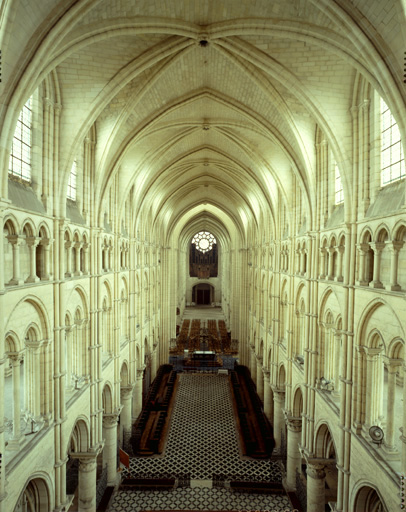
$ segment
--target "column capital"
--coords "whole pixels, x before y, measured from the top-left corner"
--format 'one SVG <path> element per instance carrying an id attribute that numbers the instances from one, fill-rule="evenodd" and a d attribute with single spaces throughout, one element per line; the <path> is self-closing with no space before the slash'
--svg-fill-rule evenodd
<path id="1" fill-rule="evenodd" d="M 40 238 L 33 236 L 29 236 L 27 237 L 26 238 L 26 242 L 27 246 L 31 247 L 35 247 L 34 248 L 38 246 L 41 240 Z"/>
<path id="2" fill-rule="evenodd" d="M 143 374 L 146 367 L 146 365 L 141 366 L 143 367 L 137 369 L 136 372 L 137 376 L 137 380 L 141 380 L 143 378 Z"/>
<path id="3" fill-rule="evenodd" d="M 366 347 L 364 346 L 363 348 L 365 353 L 367 357 L 367 359 L 372 359 L 382 353 L 383 347 L 374 348 Z"/>
<path id="4" fill-rule="evenodd" d="M 302 420 L 301 418 L 292 416 L 285 412 L 284 414 L 285 416 L 285 420 L 288 430 L 292 431 L 293 432 L 301 432 L 302 428 Z"/>
<path id="5" fill-rule="evenodd" d="M 304 453 L 304 457 L 306 461 L 307 467 L 306 471 L 308 475 L 314 479 L 324 479 L 326 475 L 325 470 L 327 466 L 336 465 L 336 461 L 327 459 L 310 457 Z"/>
<path id="6" fill-rule="evenodd" d="M 84 464 L 94 462 L 96 462 L 97 457 L 102 450 L 104 445 L 104 441 L 103 443 L 99 443 L 96 445 L 90 448 L 89 451 L 85 452 L 69 452 L 70 457 L 75 459 L 79 459 L 80 462 Z"/>
<path id="7" fill-rule="evenodd" d="M 19 351 L 21 352 L 8 352 L 7 354 L 10 360 L 11 359 L 12 361 L 14 366 L 15 365 L 20 364 L 20 363 L 24 358 L 23 351 Z"/>
<path id="8" fill-rule="evenodd" d="M 389 373 L 394 373 L 398 371 L 403 362 L 403 360 L 397 359 L 393 359 L 386 356 L 384 358 L 384 362 L 386 363 L 387 367 Z"/>
<path id="9" fill-rule="evenodd" d="M 389 250 L 393 252 L 398 252 L 402 249 L 404 245 L 404 241 L 389 241 L 385 243 L 387 244 L 386 245 Z"/>
<path id="10" fill-rule="evenodd" d="M 38 340 L 32 341 L 28 339 L 26 339 L 25 342 L 26 347 L 27 347 L 35 351 L 39 349 L 42 343 L 42 340 Z"/>
<path id="11" fill-rule="evenodd" d="M 39 242 L 39 245 L 44 246 L 42 247 L 46 248 L 52 245 L 53 241 L 53 239 L 47 238 L 43 237 L 45 238 L 41 238 Z"/>
<path id="12" fill-rule="evenodd" d="M 281 403 L 284 403 L 285 399 L 285 391 L 281 389 L 276 387 L 272 387 L 274 398 L 277 401 Z"/>
<path id="13" fill-rule="evenodd" d="M 372 102 L 368 99 L 364 99 L 360 105 L 358 106 L 362 109 L 365 110 L 369 110 L 371 103 Z"/>
<path id="14" fill-rule="evenodd" d="M 263 366 L 262 370 L 264 377 L 264 379 L 268 384 L 270 380 L 270 371 L 264 367 Z"/>
<path id="15" fill-rule="evenodd" d="M 117 426 L 118 420 L 118 416 L 116 413 L 112 413 L 110 414 L 103 414 L 103 427 L 106 428 L 113 428 Z"/>
<path id="16" fill-rule="evenodd" d="M 17 247 L 23 242 L 23 238 L 16 234 L 11 234 L 6 236 L 10 244 Z"/>
<path id="17" fill-rule="evenodd" d="M 325 468 L 324 464 L 315 464 L 308 462 L 306 471 L 308 476 L 312 477 L 311 478 L 320 480 L 325 478 L 326 474 L 324 470 Z"/>
<path id="18" fill-rule="evenodd" d="M 120 388 L 120 395 L 122 400 L 125 400 L 131 397 L 134 388 L 134 384 L 131 385 L 123 387 Z"/>
<path id="19" fill-rule="evenodd" d="M 361 243 L 356 246 L 358 251 L 361 253 L 367 253 L 370 247 L 369 243 Z"/>
<path id="20" fill-rule="evenodd" d="M 385 242 L 372 242 L 369 244 L 375 253 L 377 253 L 382 252 L 385 247 Z"/>

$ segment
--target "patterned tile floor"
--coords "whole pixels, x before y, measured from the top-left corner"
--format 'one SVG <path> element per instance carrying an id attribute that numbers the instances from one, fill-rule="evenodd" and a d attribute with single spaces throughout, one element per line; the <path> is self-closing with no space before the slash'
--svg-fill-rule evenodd
<path id="1" fill-rule="evenodd" d="M 227 487 L 227 481 L 234 479 L 249 481 L 281 481 L 281 472 L 277 463 L 269 460 L 242 459 L 240 456 L 232 406 L 232 400 L 227 375 L 196 374 L 181 374 L 166 447 L 164 455 L 150 458 L 131 458 L 130 469 L 124 476 L 145 477 L 176 477 L 179 481 L 178 488 L 166 491 L 117 491 L 108 510 L 118 512 L 153 510 L 251 510 L 281 512 L 290 511 L 290 505 L 286 496 L 272 496 L 231 492 Z"/>

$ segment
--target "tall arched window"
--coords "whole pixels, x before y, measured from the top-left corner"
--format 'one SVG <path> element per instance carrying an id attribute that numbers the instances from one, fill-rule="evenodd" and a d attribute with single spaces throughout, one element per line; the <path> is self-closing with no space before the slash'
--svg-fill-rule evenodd
<path id="1" fill-rule="evenodd" d="M 343 189 L 341 176 L 339 168 L 337 162 L 335 162 L 335 203 L 336 205 L 340 204 L 344 202 L 344 193 Z"/>
<path id="2" fill-rule="evenodd" d="M 26 181 L 31 181 L 31 134 L 32 110 L 32 96 L 27 101 L 20 113 L 17 123 L 13 138 L 11 152 L 9 162 L 9 175 L 16 176 Z"/>
<path id="3" fill-rule="evenodd" d="M 77 185 L 76 187 L 77 169 L 77 162 L 75 158 L 70 173 L 67 190 L 67 198 L 73 201 L 76 201 Z"/>
<path id="4" fill-rule="evenodd" d="M 381 99 L 380 105 L 381 109 L 381 186 L 383 186 L 400 179 L 406 176 L 406 171 L 404 157 L 404 153 L 399 129 L 395 119 L 390 110 L 382 98 Z"/>

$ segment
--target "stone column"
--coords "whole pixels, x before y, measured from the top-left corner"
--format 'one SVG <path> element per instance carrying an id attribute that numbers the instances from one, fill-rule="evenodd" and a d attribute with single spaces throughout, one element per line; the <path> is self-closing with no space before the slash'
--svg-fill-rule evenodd
<path id="1" fill-rule="evenodd" d="M 393 291 L 400 291 L 401 288 L 397 281 L 398 277 L 398 258 L 400 249 L 403 247 L 404 243 L 403 241 L 394 241 L 389 243 L 388 244 L 388 248 L 391 253 L 391 265 L 390 280 L 390 284 L 386 286 L 387 289 Z"/>
<path id="2" fill-rule="evenodd" d="M 383 288 L 383 284 L 380 280 L 380 276 L 381 256 L 383 250 L 385 246 L 385 242 L 377 242 L 375 243 L 370 243 L 370 247 L 373 249 L 374 253 L 373 281 L 369 285 L 370 287 L 377 288 Z"/>
<path id="3" fill-rule="evenodd" d="M 71 277 L 72 275 L 71 269 L 72 263 L 71 251 L 72 249 L 72 242 L 70 241 L 65 241 L 64 248 L 65 246 L 66 252 L 66 269 L 65 276 L 67 277 Z"/>
<path id="4" fill-rule="evenodd" d="M 108 257 L 107 255 L 108 263 L 108 270 L 111 271 L 113 267 L 113 248 L 110 244 L 108 247 Z"/>
<path id="5" fill-rule="evenodd" d="M 379 405 L 381 401 L 381 397 L 376 392 L 379 387 L 377 371 L 377 366 L 380 362 L 379 358 L 382 348 L 364 348 L 366 355 L 367 364 L 366 365 L 366 389 L 365 412 L 365 417 L 364 430 L 368 430 L 370 426 L 374 424 L 379 414 Z"/>
<path id="6" fill-rule="evenodd" d="M 155 344 L 154 346 L 151 355 L 151 382 L 155 379 L 157 371 L 157 348 Z"/>
<path id="7" fill-rule="evenodd" d="M 82 273 L 80 269 L 80 252 L 82 245 L 80 242 L 76 242 L 74 245 L 75 251 L 75 264 L 76 270 L 75 268 L 74 276 L 78 276 L 82 275 Z"/>
<path id="8" fill-rule="evenodd" d="M 36 248 L 39 244 L 39 240 L 34 237 L 29 237 L 26 239 L 26 243 L 29 249 L 30 255 L 30 274 L 25 281 L 25 282 L 30 283 L 38 282 L 40 280 L 36 274 Z"/>
<path id="9" fill-rule="evenodd" d="M 313 512 L 325 512 L 325 478 L 326 474 L 324 470 L 325 466 L 323 462 L 311 459 L 307 460 L 307 510 Z"/>
<path id="10" fill-rule="evenodd" d="M 250 361 L 251 379 L 252 379 L 255 384 L 256 382 L 256 360 L 255 349 L 254 345 L 251 345 L 251 354 Z"/>
<path id="11" fill-rule="evenodd" d="M 65 344 L 66 352 L 65 350 L 66 357 L 65 362 L 66 360 L 66 378 L 65 380 L 66 386 L 69 390 L 73 388 L 72 383 L 72 371 L 73 367 L 72 356 L 72 344 L 73 330 L 73 326 L 65 326 Z"/>
<path id="12" fill-rule="evenodd" d="M 337 275 L 334 279 L 338 282 L 342 282 L 343 280 L 343 258 L 345 247 L 341 245 L 336 248 L 336 249 L 338 253 L 338 262 Z"/>
<path id="13" fill-rule="evenodd" d="M 296 489 L 296 470 L 300 472 L 301 464 L 301 454 L 299 450 L 299 445 L 301 441 L 302 419 L 288 416 L 287 415 L 286 420 L 288 438 L 287 439 L 287 469 L 286 484 L 289 489 Z"/>
<path id="14" fill-rule="evenodd" d="M 96 471 L 97 463 L 96 465 L 97 453 L 81 453 L 79 454 L 71 454 L 71 456 L 79 459 L 79 481 L 78 485 L 79 489 L 78 504 L 78 508 L 79 512 L 96 512 Z"/>
<path id="15" fill-rule="evenodd" d="M 304 276 L 305 274 L 305 257 L 306 251 L 305 249 L 301 249 L 300 252 L 300 275 Z"/>
<path id="16" fill-rule="evenodd" d="M 50 252 L 51 244 L 49 239 L 44 238 L 40 241 L 40 245 L 43 246 L 44 262 L 43 274 L 41 276 L 41 280 L 49 280 L 50 278 Z"/>
<path id="17" fill-rule="evenodd" d="M 126 450 L 129 445 L 129 441 L 131 437 L 132 430 L 131 409 L 131 405 L 133 393 L 133 386 L 126 387 L 121 387 L 120 393 L 121 397 L 121 402 L 122 408 L 120 416 L 120 424 L 122 428 L 123 432 L 123 446 Z"/>
<path id="18" fill-rule="evenodd" d="M 256 381 L 257 393 L 261 400 L 262 401 L 264 401 L 264 386 L 262 368 L 262 358 L 258 357 L 256 358 L 257 362 Z"/>
<path id="19" fill-rule="evenodd" d="M 357 247 L 359 254 L 359 258 L 358 279 L 357 284 L 363 286 L 367 285 L 368 284 L 365 277 L 365 268 L 366 256 L 367 252 L 369 249 L 369 244 L 365 243 L 361 243 Z"/>
<path id="20" fill-rule="evenodd" d="M 389 452 L 397 451 L 394 445 L 394 409 L 396 386 L 396 375 L 399 368 L 399 364 L 401 364 L 401 361 L 397 359 L 391 360 L 387 360 L 388 376 L 387 393 L 386 430 L 386 434 L 384 438 L 384 442 L 385 446 Z"/>
<path id="21" fill-rule="evenodd" d="M 17 353 L 9 353 L 9 357 L 12 362 L 13 395 L 13 437 L 9 442 L 7 448 L 10 450 L 18 450 L 24 442 L 24 437 L 21 433 L 20 410 L 20 368 L 21 362 L 23 358 L 21 352 Z"/>
<path id="22" fill-rule="evenodd" d="M 326 278 L 325 271 L 325 259 L 327 252 L 325 248 L 320 248 L 320 272 L 319 279 L 324 279 Z"/>
<path id="23" fill-rule="evenodd" d="M 141 412 L 142 408 L 142 404 L 143 378 L 145 366 L 136 370 L 136 383 L 133 394 L 133 412 L 132 410 L 133 421 L 135 421 L 138 417 Z"/>
<path id="24" fill-rule="evenodd" d="M 84 243 L 83 246 L 84 257 L 83 258 L 83 275 L 88 275 L 89 273 L 89 245 L 91 244 L 87 243 Z"/>
<path id="25" fill-rule="evenodd" d="M 340 390 L 340 377 L 339 372 L 340 374 L 341 344 L 341 331 L 335 331 L 334 336 L 334 352 L 335 350 L 334 359 L 334 389 L 333 393 L 336 397 Z"/>
<path id="26" fill-rule="evenodd" d="M 8 240 L 11 245 L 12 243 L 13 259 L 13 276 L 11 280 L 10 280 L 8 284 L 13 285 L 19 285 L 23 284 L 23 280 L 21 279 L 20 268 L 20 256 L 19 247 L 22 241 L 17 235 L 8 235 Z"/>
<path id="27" fill-rule="evenodd" d="M 25 359 L 31 359 L 31 364 L 32 374 L 31 378 L 32 388 L 29 390 L 31 398 L 31 411 L 37 421 L 39 420 L 41 415 L 40 408 L 41 391 L 40 380 L 40 351 L 41 341 L 26 341 L 26 345 L 30 352 L 30 357 Z"/>
<path id="28" fill-rule="evenodd" d="M 107 484 L 115 487 L 117 478 L 117 424 L 118 426 L 117 418 L 117 414 L 103 414 L 103 437 L 105 441 L 103 451 L 103 466 L 107 465 Z"/>
<path id="29" fill-rule="evenodd" d="M 333 267 L 334 259 L 335 247 L 330 247 L 328 250 L 329 255 L 328 264 L 328 275 L 327 279 L 330 280 L 334 280 L 334 265 Z"/>
<path id="30" fill-rule="evenodd" d="M 300 275 L 301 269 L 300 260 L 301 262 L 301 256 L 300 249 L 296 249 L 294 252 L 295 256 L 294 265 L 294 273 L 298 275 Z"/>
<path id="31" fill-rule="evenodd" d="M 400 438 L 402 442 L 402 461 L 401 472 L 406 475 L 406 363 L 404 362 L 402 367 L 403 373 L 403 408 L 402 429 L 401 427 L 402 434 Z"/>
<path id="32" fill-rule="evenodd" d="M 284 428 L 284 416 L 283 409 L 285 405 L 285 392 L 277 389 L 273 389 L 274 403 L 274 431 L 275 447 L 280 453 L 281 447 L 282 428 Z"/>
<path id="33" fill-rule="evenodd" d="M 263 367 L 264 383 L 264 410 L 265 414 L 270 422 L 273 423 L 273 400 L 272 391 L 270 385 L 270 371 L 264 368 Z"/>

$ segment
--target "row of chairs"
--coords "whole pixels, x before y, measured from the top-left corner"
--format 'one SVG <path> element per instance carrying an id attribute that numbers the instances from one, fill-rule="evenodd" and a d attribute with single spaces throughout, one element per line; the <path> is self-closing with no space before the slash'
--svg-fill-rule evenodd
<path id="1" fill-rule="evenodd" d="M 219 328 L 221 339 L 223 351 L 225 353 L 230 353 L 231 344 L 231 340 L 225 324 L 224 320 L 219 320 L 218 325 L 219 323 Z"/>
<path id="2" fill-rule="evenodd" d="M 160 453 L 159 446 L 167 415 L 167 410 L 162 410 L 157 413 L 155 421 L 153 426 L 151 430 L 151 435 L 149 439 L 149 448 L 155 453 Z"/>
<path id="3" fill-rule="evenodd" d="M 217 325 L 217 321 L 213 319 L 212 320 L 208 320 L 208 330 L 209 338 L 208 340 L 209 350 L 219 353 L 221 352 L 221 343 L 218 334 Z"/>
<path id="4" fill-rule="evenodd" d="M 200 349 L 200 329 L 201 321 L 198 319 L 193 319 L 192 322 L 189 337 L 189 342 L 188 346 L 189 352 L 193 352 Z"/>
<path id="5" fill-rule="evenodd" d="M 190 319 L 187 319 L 183 321 L 181 329 L 179 335 L 177 336 L 176 343 L 176 348 L 173 352 L 172 350 L 171 353 L 182 354 L 186 347 L 187 348 L 190 325 Z"/>
<path id="6" fill-rule="evenodd" d="M 237 364 L 235 371 L 231 372 L 231 383 L 235 399 L 241 432 L 247 455 L 254 457 L 270 457 L 272 453 L 274 446 L 273 430 L 266 417 L 262 408 L 262 404 L 260 399 L 256 392 L 256 388 L 251 378 L 248 368 Z"/>
<path id="7" fill-rule="evenodd" d="M 161 438 L 165 425 L 176 380 L 176 373 L 172 365 L 166 364 L 159 367 L 156 377 L 153 382 L 148 393 L 145 403 L 140 415 L 134 425 L 131 440 L 134 453 L 138 455 L 151 455 L 155 453 L 160 453 Z"/>
<path id="8" fill-rule="evenodd" d="M 272 452 L 275 444 L 273 436 L 273 430 L 263 410 L 262 403 L 256 391 L 256 386 L 251 378 L 249 369 L 245 366 L 241 365 L 237 365 L 236 370 L 239 376 L 243 375 L 249 393 L 251 405 L 252 405 L 257 422 L 267 451 Z"/>

